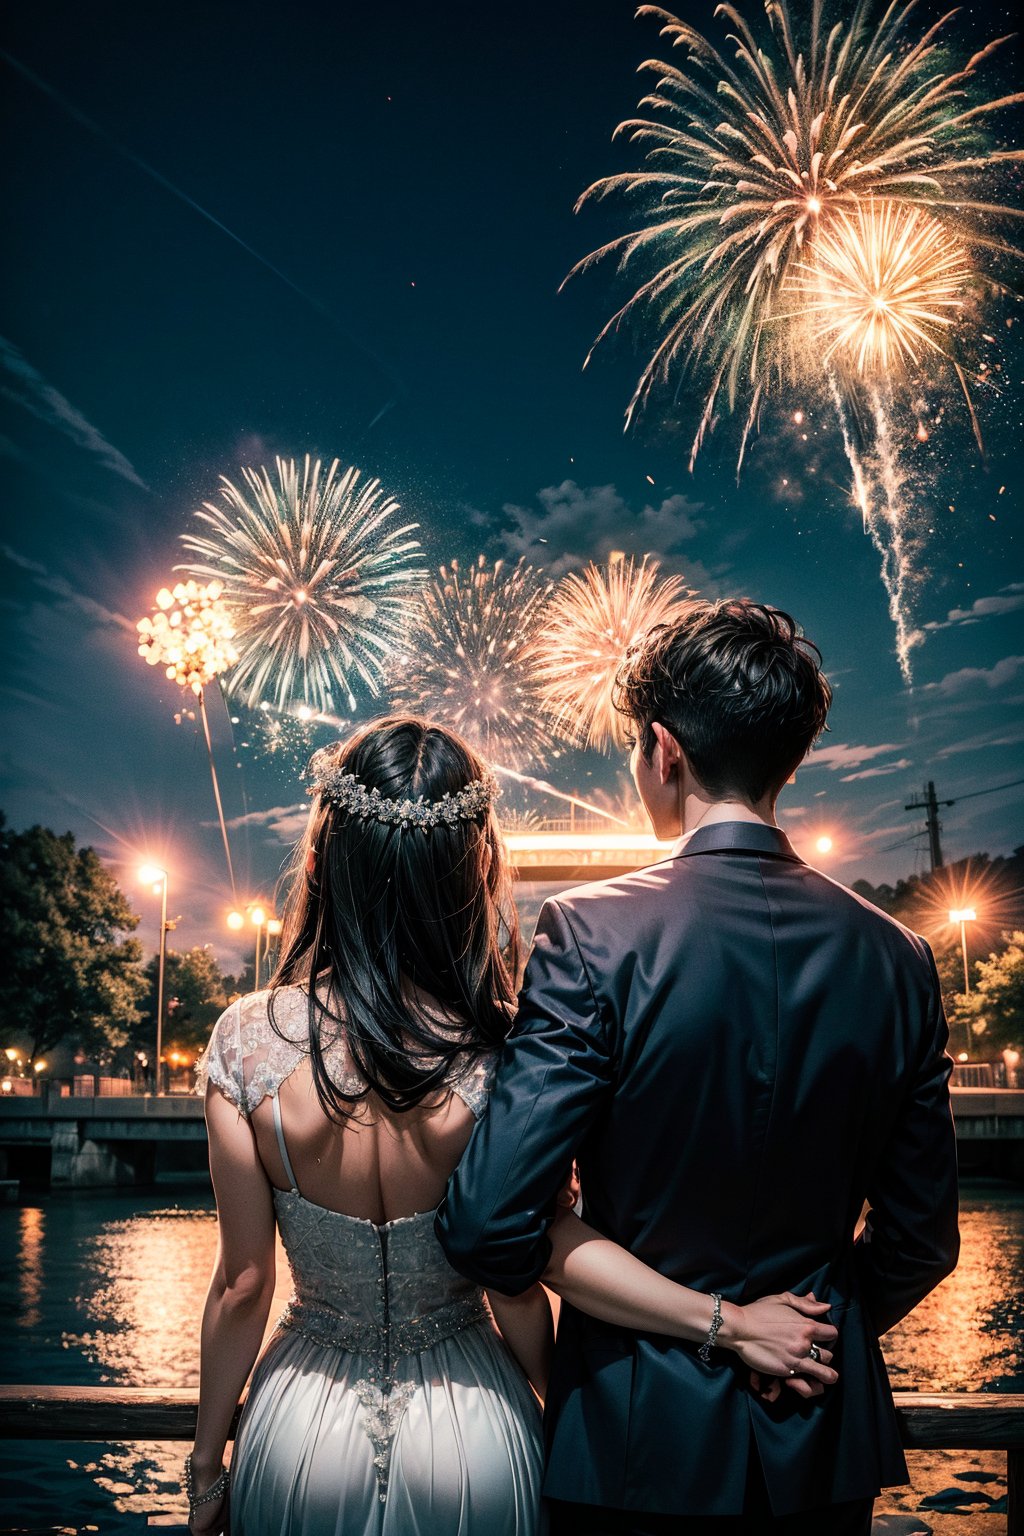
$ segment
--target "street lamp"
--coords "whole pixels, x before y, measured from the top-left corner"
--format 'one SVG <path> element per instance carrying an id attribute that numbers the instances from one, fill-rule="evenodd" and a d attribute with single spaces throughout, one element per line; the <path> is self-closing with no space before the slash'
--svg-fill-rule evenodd
<path id="1" fill-rule="evenodd" d="M 166 941 L 169 928 L 167 917 L 168 878 L 166 870 L 153 864 L 143 864 L 139 870 L 139 877 L 142 883 L 151 886 L 154 893 L 161 895 L 161 905 L 156 1023 L 155 1089 L 158 1096 L 162 1095 L 162 1041 L 166 955 Z"/>
<path id="2" fill-rule="evenodd" d="M 954 925 L 959 924 L 964 978 L 964 996 L 970 996 L 970 983 L 966 928 L 967 923 L 976 921 L 977 915 L 976 910 L 970 906 L 956 909 L 950 909 L 948 914 L 950 923 Z M 974 1046 L 973 1027 L 969 1015 L 966 1019 L 967 1042 L 969 1049 Z"/>
<path id="3" fill-rule="evenodd" d="M 819 854 L 826 855 L 832 851 L 834 845 L 832 837 L 826 834 L 818 836 L 815 845 L 816 850 Z"/>
<path id="4" fill-rule="evenodd" d="M 254 967 L 254 990 L 259 991 L 259 974 L 262 931 L 267 921 L 267 915 L 265 909 L 258 904 L 250 907 L 249 912 L 250 921 L 257 928 L 256 937 Z"/>
<path id="5" fill-rule="evenodd" d="M 244 917 L 242 913 L 236 910 L 232 910 L 228 912 L 226 920 L 228 928 L 234 931 L 242 929 L 244 925 Z"/>
<path id="6" fill-rule="evenodd" d="M 948 914 L 950 923 L 954 925 L 959 924 L 960 930 L 964 977 L 964 995 L 970 995 L 969 967 L 966 930 L 967 923 L 976 921 L 977 915 L 975 908 L 967 907 L 958 909 L 950 909 Z"/>

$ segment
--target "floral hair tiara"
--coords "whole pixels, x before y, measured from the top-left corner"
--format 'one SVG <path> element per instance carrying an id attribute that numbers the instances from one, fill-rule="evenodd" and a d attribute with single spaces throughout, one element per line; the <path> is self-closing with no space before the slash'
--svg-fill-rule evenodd
<path id="1" fill-rule="evenodd" d="M 439 826 L 453 826 L 462 821 L 474 821 L 487 812 L 500 791 L 496 781 L 491 775 L 472 781 L 455 794 L 447 793 L 434 802 L 421 796 L 415 800 L 406 799 L 401 801 L 384 798 L 376 788 L 368 789 L 352 774 L 342 769 L 330 766 L 316 753 L 308 770 L 309 794 L 319 794 L 336 806 L 363 820 L 374 819 L 386 825 L 427 829 Z"/>

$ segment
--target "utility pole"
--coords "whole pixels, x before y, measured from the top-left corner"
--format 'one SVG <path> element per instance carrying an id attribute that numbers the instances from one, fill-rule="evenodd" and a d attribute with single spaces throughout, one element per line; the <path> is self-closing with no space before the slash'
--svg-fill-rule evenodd
<path id="1" fill-rule="evenodd" d="M 922 809 L 926 810 L 925 822 L 929 843 L 930 868 L 932 873 L 942 869 L 944 864 L 940 838 L 941 825 L 939 819 L 939 805 L 950 806 L 956 803 L 951 800 L 938 802 L 934 782 L 929 780 L 922 796 L 915 795 L 911 802 L 904 808 L 908 811 Z"/>
<path id="2" fill-rule="evenodd" d="M 1024 780 L 1019 780 L 960 795 L 954 799 L 938 800 L 933 780 L 929 781 L 922 795 L 916 795 L 905 807 L 906 811 L 925 810 L 925 829 L 928 836 L 931 873 L 935 873 L 944 867 L 940 837 L 941 825 L 939 819 L 939 807 L 950 807 L 963 801 L 981 797 L 1020 786 Z"/>

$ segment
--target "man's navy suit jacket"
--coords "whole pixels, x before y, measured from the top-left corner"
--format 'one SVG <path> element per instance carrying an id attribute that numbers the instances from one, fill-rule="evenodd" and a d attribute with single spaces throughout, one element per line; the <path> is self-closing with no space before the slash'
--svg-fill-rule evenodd
<path id="1" fill-rule="evenodd" d="M 831 1300 L 840 1383 L 809 1403 L 788 1390 L 774 1406 L 753 1396 L 739 1358 L 719 1348 L 705 1365 L 691 1343 L 611 1326 L 563 1305 L 545 1417 L 548 1464 L 544 1493 L 556 1499 L 669 1514 L 740 1514 L 749 1459 L 758 1456 L 776 1515 L 868 1496 L 907 1477 L 879 1339 L 953 1268 L 958 1254 L 956 1156 L 948 1090 L 947 1032 L 934 962 L 925 941 L 799 859 L 779 829 L 734 821 L 698 829 L 672 858 L 629 876 L 578 888 L 547 902 L 541 914 L 514 1027 L 500 1061 L 493 1094 L 438 1211 L 437 1232 L 454 1266 L 484 1286 L 515 1294 L 541 1278 L 551 1252 L 546 1232 L 570 1164 L 578 1160 L 587 1222 L 675 1281 L 740 1302 L 788 1289 Z M 867 1240 L 853 1241 L 865 1202 L 871 1206 Z"/>

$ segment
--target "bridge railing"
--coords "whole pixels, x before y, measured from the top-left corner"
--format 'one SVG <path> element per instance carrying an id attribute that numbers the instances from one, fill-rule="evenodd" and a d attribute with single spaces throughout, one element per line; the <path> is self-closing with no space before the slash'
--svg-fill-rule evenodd
<path id="1" fill-rule="evenodd" d="M 195 1391 L 116 1387 L 14 1386 L 0 1386 L 0 1438 L 63 1440 L 78 1442 L 154 1440 L 191 1441 L 195 1431 L 198 1401 Z M 1007 1454 L 1008 1536 L 1024 1536 L 1024 1394 L 983 1393 L 940 1395 L 897 1392 L 895 1401 L 904 1447 L 914 1450 L 995 1451 Z M 231 1434 L 238 1423 L 238 1408 Z"/>

